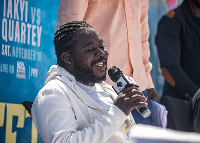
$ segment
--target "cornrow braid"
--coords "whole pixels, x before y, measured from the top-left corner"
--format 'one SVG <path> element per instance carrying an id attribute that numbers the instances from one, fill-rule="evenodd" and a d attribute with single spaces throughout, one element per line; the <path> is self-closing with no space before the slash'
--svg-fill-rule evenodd
<path id="1" fill-rule="evenodd" d="M 60 65 L 62 61 L 61 59 L 61 55 L 62 53 L 67 51 L 71 49 L 76 43 L 75 44 L 76 40 L 74 37 L 75 33 L 80 29 L 84 27 L 90 27 L 92 28 L 89 24 L 83 21 L 71 21 L 73 22 L 66 23 L 60 26 L 60 27 L 56 32 L 54 36 L 54 43 L 57 59 L 57 64 Z"/>

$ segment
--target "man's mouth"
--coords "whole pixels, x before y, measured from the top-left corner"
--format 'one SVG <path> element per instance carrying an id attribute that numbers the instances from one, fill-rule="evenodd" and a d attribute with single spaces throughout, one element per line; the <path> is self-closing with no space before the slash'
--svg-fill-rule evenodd
<path id="1" fill-rule="evenodd" d="M 96 63 L 97 66 L 102 67 L 104 66 L 104 62 L 99 62 L 101 63 Z"/>
<path id="2" fill-rule="evenodd" d="M 106 68 L 107 67 L 107 63 L 106 60 L 102 60 L 102 61 L 97 62 L 95 65 L 102 68 Z"/>

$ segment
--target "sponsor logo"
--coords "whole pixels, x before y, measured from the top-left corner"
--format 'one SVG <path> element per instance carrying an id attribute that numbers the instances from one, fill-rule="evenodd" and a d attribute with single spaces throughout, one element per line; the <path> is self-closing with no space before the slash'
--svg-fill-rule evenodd
<path id="1" fill-rule="evenodd" d="M 17 70 L 16 77 L 20 79 L 25 79 L 26 77 L 26 71 L 25 66 L 23 62 L 17 61 Z"/>

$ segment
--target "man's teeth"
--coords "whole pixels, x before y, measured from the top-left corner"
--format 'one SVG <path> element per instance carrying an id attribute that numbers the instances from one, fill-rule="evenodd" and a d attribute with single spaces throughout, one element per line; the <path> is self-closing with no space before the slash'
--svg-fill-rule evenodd
<path id="1" fill-rule="evenodd" d="M 101 67 L 105 64 L 102 62 L 95 64 L 99 66 Z"/>

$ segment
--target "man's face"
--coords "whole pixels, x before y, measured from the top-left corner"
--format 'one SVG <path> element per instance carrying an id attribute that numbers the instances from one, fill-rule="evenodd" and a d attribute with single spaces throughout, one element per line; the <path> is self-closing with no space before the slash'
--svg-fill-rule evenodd
<path id="1" fill-rule="evenodd" d="M 77 32 L 75 36 L 76 40 L 76 47 L 74 52 L 73 53 L 73 59 L 75 75 L 74 75 L 77 81 L 84 83 L 88 85 L 101 82 L 102 81 L 106 79 L 106 75 L 107 63 L 108 53 L 103 44 L 102 40 L 96 32 L 91 28 L 83 28 Z"/>

